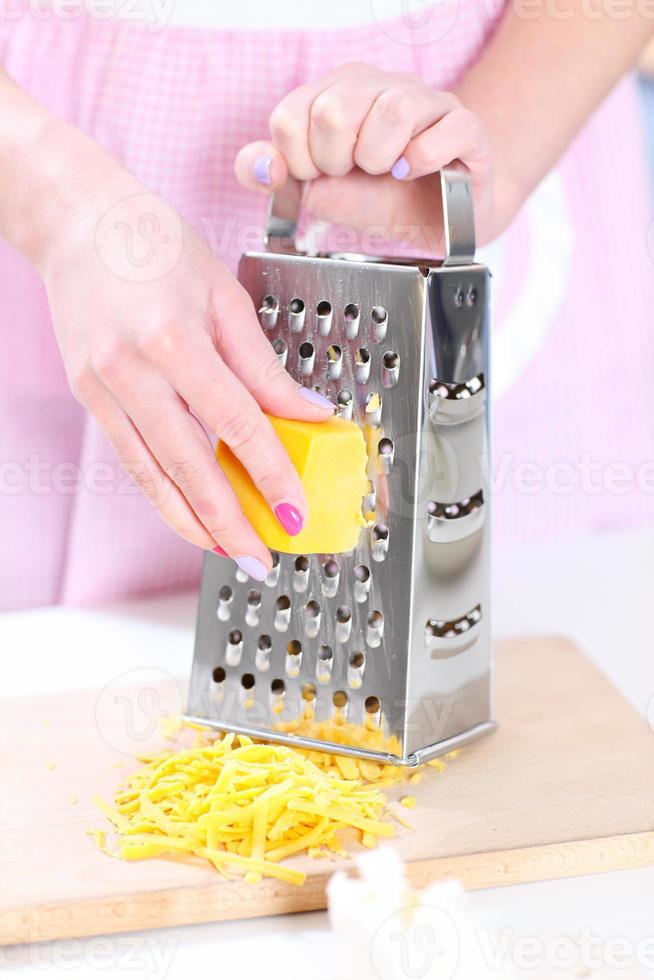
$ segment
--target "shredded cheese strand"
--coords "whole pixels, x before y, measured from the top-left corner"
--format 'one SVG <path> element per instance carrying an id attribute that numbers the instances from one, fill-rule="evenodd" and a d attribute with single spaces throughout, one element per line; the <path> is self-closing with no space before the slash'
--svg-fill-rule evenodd
<path id="1" fill-rule="evenodd" d="M 143 766 L 131 774 L 115 794 L 113 806 L 96 797 L 94 801 L 116 830 L 116 856 L 131 861 L 170 855 L 206 860 L 228 880 L 241 878 L 252 884 L 267 876 L 298 886 L 307 878 L 304 872 L 278 863 L 303 852 L 315 857 L 345 856 L 339 833 L 355 834 L 364 847 L 375 847 L 378 839 L 393 836 L 393 826 L 385 817 L 401 818 L 387 810 L 387 801 L 380 789 L 406 781 L 407 773 L 388 764 L 258 742 L 246 737 L 199 730 L 192 747 L 176 750 L 172 748 L 141 759 Z M 294 732 L 339 743 L 357 738 L 362 746 L 382 752 L 393 752 L 398 749 L 378 731 L 340 721 L 320 722 L 307 718 L 291 727 Z M 104 831 L 89 831 L 101 848 L 105 849 Z M 445 764 L 440 761 L 433 767 L 441 772 Z M 415 798 L 404 797 L 405 806 Z"/>

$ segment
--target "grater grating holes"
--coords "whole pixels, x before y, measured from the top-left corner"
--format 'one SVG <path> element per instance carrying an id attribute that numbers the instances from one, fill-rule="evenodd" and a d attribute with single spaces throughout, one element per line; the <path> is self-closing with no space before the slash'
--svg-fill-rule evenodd
<path id="1" fill-rule="evenodd" d="M 332 699 L 335 717 L 343 720 L 346 719 L 349 702 L 348 697 L 345 691 L 340 690 L 334 692 Z"/>
<path id="2" fill-rule="evenodd" d="M 352 611 L 346 604 L 338 607 L 336 614 L 336 638 L 338 642 L 346 643 L 350 637 L 352 626 Z"/>
<path id="3" fill-rule="evenodd" d="M 387 475 L 391 472 L 394 460 L 394 443 L 389 437 L 383 437 L 378 444 L 378 469 L 380 473 Z"/>
<path id="4" fill-rule="evenodd" d="M 266 295 L 263 299 L 262 304 L 259 310 L 261 324 L 265 330 L 270 330 L 274 328 L 277 322 L 279 311 L 279 303 L 277 299 L 274 295 Z"/>
<path id="5" fill-rule="evenodd" d="M 326 351 L 327 371 L 330 380 L 337 380 L 341 377 L 343 362 L 342 348 L 338 345 L 330 345 Z"/>
<path id="6" fill-rule="evenodd" d="M 374 391 L 368 393 L 365 400 L 365 406 L 366 422 L 373 427 L 377 427 L 381 424 L 382 408 L 383 402 L 380 394 Z"/>
<path id="7" fill-rule="evenodd" d="M 211 677 L 210 694 L 211 700 L 218 702 L 223 700 L 225 688 L 226 673 L 223 667 L 219 666 L 213 669 Z"/>
<path id="8" fill-rule="evenodd" d="M 282 367 L 286 367 L 288 352 L 288 347 L 285 341 L 281 338 L 276 338 L 272 344 L 274 350 Z"/>
<path id="9" fill-rule="evenodd" d="M 251 708 L 254 702 L 255 680 L 254 675 L 250 673 L 244 673 L 241 678 L 241 682 L 239 690 L 239 702 L 246 708 Z"/>
<path id="10" fill-rule="evenodd" d="M 275 617 L 274 622 L 275 628 L 280 632 L 286 632 L 290 623 L 291 611 L 291 599 L 286 595 L 282 595 L 277 598 L 275 605 Z"/>
<path id="11" fill-rule="evenodd" d="M 322 300 L 317 304 L 316 311 L 316 320 L 320 336 L 328 336 L 331 330 L 332 322 L 332 306 L 328 301 Z"/>
<path id="12" fill-rule="evenodd" d="M 307 377 L 313 373 L 315 361 L 315 350 L 313 345 L 310 341 L 305 341 L 300 345 L 298 353 L 298 364 L 301 375 Z"/>
<path id="13" fill-rule="evenodd" d="M 311 683 L 305 683 L 302 688 L 301 694 L 303 699 L 306 703 L 311 705 L 315 704 L 316 699 L 317 695 L 317 691 L 315 685 Z"/>
<path id="14" fill-rule="evenodd" d="M 299 593 L 305 592 L 308 586 L 309 581 L 310 563 L 308 557 L 301 555 L 296 558 L 294 565 L 293 584 L 294 590 Z"/>
<path id="15" fill-rule="evenodd" d="M 353 397 L 351 391 L 347 389 L 343 389 L 338 392 L 337 399 L 337 414 L 348 421 L 352 419 L 353 409 Z"/>
<path id="16" fill-rule="evenodd" d="M 350 340 L 354 339 L 358 336 L 360 321 L 360 307 L 354 303 L 349 303 L 345 308 L 343 312 L 345 327 L 345 331 L 346 337 Z"/>
<path id="17" fill-rule="evenodd" d="M 383 354 L 382 361 L 382 368 L 381 375 L 382 385 L 387 388 L 395 387 L 399 379 L 400 361 L 400 356 L 396 351 L 388 350 Z"/>
<path id="18" fill-rule="evenodd" d="M 382 613 L 378 610 L 374 610 L 369 616 L 367 620 L 367 633 L 366 637 L 368 645 L 374 648 L 380 646 L 382 640 L 384 628 L 384 618 Z"/>
<path id="19" fill-rule="evenodd" d="M 285 682 L 281 678 L 276 678 L 271 682 L 270 695 L 270 707 L 273 714 L 281 714 L 284 708 L 284 702 L 286 694 Z"/>
<path id="20" fill-rule="evenodd" d="M 354 597 L 356 602 L 361 603 L 365 602 L 369 595 L 371 584 L 371 576 L 370 569 L 364 564 L 358 564 L 354 570 Z"/>
<path id="21" fill-rule="evenodd" d="M 375 695 L 371 695 L 365 699 L 364 707 L 366 714 L 366 722 L 368 726 L 381 727 L 382 718 L 381 703 L 379 698 Z"/>
<path id="22" fill-rule="evenodd" d="M 299 640 L 295 639 L 290 641 L 287 647 L 287 652 L 285 666 L 287 676 L 294 678 L 299 676 L 302 661 L 303 651 L 302 645 Z"/>
<path id="23" fill-rule="evenodd" d="M 258 637 L 257 644 L 257 648 L 255 658 L 255 666 L 259 671 L 264 672 L 269 670 L 272 651 L 272 642 L 271 637 L 267 634 L 262 634 Z"/>
<path id="24" fill-rule="evenodd" d="M 265 580 L 264 584 L 268 587 L 275 587 L 278 582 L 281 568 L 280 563 L 280 555 L 276 552 L 271 552 L 272 564 L 271 570 Z"/>
<path id="25" fill-rule="evenodd" d="M 317 637 L 319 632 L 321 619 L 321 611 L 319 603 L 315 600 L 309 600 L 305 606 L 305 632 L 308 638 L 313 638 Z"/>
<path id="26" fill-rule="evenodd" d="M 357 650 L 351 654 L 348 664 L 348 685 L 353 689 L 358 689 L 362 685 L 365 666 L 365 655 L 363 651 Z"/>
<path id="27" fill-rule="evenodd" d="M 377 562 L 383 562 L 387 555 L 389 547 L 389 530 L 387 526 L 382 524 L 377 524 L 372 528 L 371 535 L 371 551 L 373 559 Z"/>
<path id="28" fill-rule="evenodd" d="M 233 591 L 231 587 L 227 585 L 223 585 L 219 592 L 219 597 L 216 614 L 219 620 L 224 622 L 228 621 L 231 615 L 233 603 Z"/>
<path id="29" fill-rule="evenodd" d="M 324 684 L 329 683 L 332 674 L 334 658 L 332 648 L 327 645 L 321 645 L 319 649 L 316 666 L 316 675 L 319 682 Z"/>
<path id="30" fill-rule="evenodd" d="M 243 649 L 243 635 L 240 629 L 233 629 L 228 634 L 225 655 L 227 664 L 231 666 L 237 666 L 240 662 Z"/>
<path id="31" fill-rule="evenodd" d="M 302 331 L 305 320 L 305 303 L 301 298 L 295 297 L 290 301 L 288 309 L 288 325 L 291 333 L 298 333 Z"/>
<path id="32" fill-rule="evenodd" d="M 330 559 L 325 562 L 323 568 L 324 574 L 322 586 L 323 595 L 328 598 L 333 598 L 337 593 L 340 577 L 340 568 L 338 562 L 334 559 Z"/>
<path id="33" fill-rule="evenodd" d="M 372 308 L 371 317 L 371 323 L 373 336 L 376 342 L 382 342 L 386 336 L 388 324 L 388 313 L 385 307 L 381 306 L 376 306 Z"/>
<path id="34" fill-rule="evenodd" d="M 247 605 L 245 617 L 245 621 L 247 625 L 253 627 L 258 625 L 262 606 L 262 596 L 260 591 L 256 590 L 252 590 L 248 593 L 247 600 Z"/>
<path id="35" fill-rule="evenodd" d="M 371 364 L 371 358 L 370 351 L 364 347 L 360 347 L 355 354 L 355 378 L 358 384 L 364 384 L 368 382 L 370 374 Z"/>

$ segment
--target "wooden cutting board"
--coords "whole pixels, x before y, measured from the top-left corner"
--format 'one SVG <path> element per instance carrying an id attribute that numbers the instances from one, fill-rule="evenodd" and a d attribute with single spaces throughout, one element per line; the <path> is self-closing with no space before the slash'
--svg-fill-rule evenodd
<path id="1" fill-rule="evenodd" d="M 575 647 L 561 638 L 538 638 L 500 643 L 497 655 L 496 711 L 500 726 L 496 732 L 463 750 L 442 775 L 430 768 L 424 781 L 410 790 L 419 799 L 416 810 L 402 812 L 415 828 L 397 834 L 396 843 L 409 865 L 412 881 L 421 886 L 442 876 L 457 876 L 470 889 L 642 866 L 654 861 L 654 739 L 645 721 Z M 149 747 L 162 738 L 149 723 L 154 711 L 179 709 L 180 691 L 173 681 L 156 689 L 111 686 L 105 691 L 0 703 L 2 792 L 0 796 L 0 942 L 13 943 L 324 908 L 326 882 L 339 863 L 298 858 L 292 863 L 309 871 L 307 883 L 302 889 L 267 879 L 256 885 L 227 883 L 208 868 L 165 859 L 128 864 L 102 854 L 83 830 L 105 823 L 89 799 L 96 792 L 107 798 L 132 763 L 127 753 Z"/>

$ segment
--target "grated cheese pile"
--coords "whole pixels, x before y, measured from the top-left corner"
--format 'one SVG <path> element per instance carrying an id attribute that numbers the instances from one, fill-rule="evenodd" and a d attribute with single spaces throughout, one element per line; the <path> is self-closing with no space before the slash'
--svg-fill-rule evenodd
<path id="1" fill-rule="evenodd" d="M 396 767 L 347 757 L 255 742 L 245 737 L 200 730 L 192 746 L 184 749 L 169 749 L 152 757 L 142 757 L 143 766 L 127 777 L 125 786 L 116 793 L 113 806 L 96 797 L 94 801 L 118 832 L 115 856 L 131 861 L 168 855 L 205 859 L 224 877 L 254 883 L 266 876 L 301 886 L 307 874 L 278 863 L 290 856 L 306 852 L 313 857 L 348 856 L 339 839 L 340 832 L 354 833 L 363 846 L 373 848 L 380 837 L 392 837 L 394 828 L 385 816 L 400 817 L 387 810 L 387 799 L 379 788 L 404 781 L 407 775 Z M 90 830 L 97 844 L 106 851 L 104 831 Z M 341 722 L 340 732 L 327 731 L 321 736 L 334 740 L 345 735 Z M 311 726 L 314 734 L 316 723 L 307 719 L 300 725 Z M 337 724 L 325 721 L 320 727 Z M 377 740 L 380 733 L 368 733 Z"/>

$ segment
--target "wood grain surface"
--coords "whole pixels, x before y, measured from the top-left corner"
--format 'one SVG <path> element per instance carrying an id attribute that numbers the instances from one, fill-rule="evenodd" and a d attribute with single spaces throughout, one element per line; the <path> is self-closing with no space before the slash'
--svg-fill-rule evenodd
<path id="1" fill-rule="evenodd" d="M 564 638 L 519 639 L 498 645 L 496 684 L 498 731 L 463 750 L 442 775 L 429 768 L 423 782 L 410 788 L 419 801 L 415 810 L 401 812 L 414 829 L 399 830 L 394 841 L 409 865 L 410 878 L 420 887 L 440 877 L 457 877 L 470 889 L 644 866 L 654 862 L 654 739 L 648 725 L 586 658 Z M 325 883 L 340 863 L 298 858 L 291 863 L 308 871 L 307 885 L 299 888 L 269 879 L 253 886 L 223 881 L 211 868 L 170 859 L 127 863 L 105 856 L 84 832 L 87 827 L 108 826 L 89 798 L 98 792 L 107 799 L 133 763 L 132 753 L 161 744 L 161 736 L 150 723 L 153 709 L 176 712 L 184 695 L 172 678 L 153 689 L 128 676 L 103 691 L 0 703 L 0 760 L 3 782 L 0 798 L 0 943 L 9 943 L 109 933 L 187 923 L 295 912 L 325 907 Z"/>

